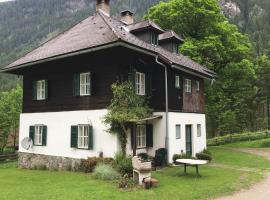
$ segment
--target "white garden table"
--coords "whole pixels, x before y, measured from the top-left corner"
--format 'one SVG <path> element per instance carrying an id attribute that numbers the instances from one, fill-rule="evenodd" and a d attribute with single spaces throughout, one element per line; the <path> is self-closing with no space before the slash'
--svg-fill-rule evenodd
<path id="1" fill-rule="evenodd" d="M 183 164 L 184 166 L 184 171 L 186 175 L 187 171 L 186 173 L 186 167 L 189 166 L 197 167 L 196 168 L 196 172 L 198 176 L 200 176 L 199 173 L 199 169 L 198 169 L 200 165 L 204 165 L 208 164 L 208 161 L 202 160 L 186 159 L 178 159 L 177 158 L 176 163 Z"/>

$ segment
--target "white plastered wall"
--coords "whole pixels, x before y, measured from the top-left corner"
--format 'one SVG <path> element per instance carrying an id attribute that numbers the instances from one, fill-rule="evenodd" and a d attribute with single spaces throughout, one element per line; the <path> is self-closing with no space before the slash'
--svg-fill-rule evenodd
<path id="1" fill-rule="evenodd" d="M 105 110 L 79 111 L 61 112 L 39 113 L 27 113 L 21 114 L 20 119 L 20 133 L 19 138 L 20 142 L 24 137 L 29 137 L 29 126 L 37 124 L 43 124 L 47 126 L 47 146 L 34 146 L 30 150 L 26 150 L 22 148 L 20 143 L 19 150 L 21 152 L 34 153 L 47 155 L 68 157 L 75 158 L 84 158 L 96 156 L 99 156 L 99 152 L 103 152 L 104 157 L 114 157 L 114 155 L 119 149 L 119 143 L 116 135 L 109 134 L 106 130 L 105 126 L 102 122 L 102 117 L 108 112 L 104 109 Z M 93 128 L 94 146 L 94 150 L 84 150 L 74 149 L 70 147 L 71 139 L 71 126 L 79 124 L 92 124 Z"/>

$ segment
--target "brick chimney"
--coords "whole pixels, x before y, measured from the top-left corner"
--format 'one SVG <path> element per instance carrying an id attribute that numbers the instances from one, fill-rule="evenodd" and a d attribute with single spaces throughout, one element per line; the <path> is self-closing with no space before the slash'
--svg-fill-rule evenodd
<path id="1" fill-rule="evenodd" d="M 133 18 L 134 13 L 128 10 L 124 10 L 126 11 L 122 11 L 121 14 L 121 21 L 127 25 L 133 24 L 134 22 L 134 16 Z"/>
<path id="2" fill-rule="evenodd" d="M 110 0 L 96 0 L 96 11 L 101 10 L 105 13 L 110 16 Z"/>

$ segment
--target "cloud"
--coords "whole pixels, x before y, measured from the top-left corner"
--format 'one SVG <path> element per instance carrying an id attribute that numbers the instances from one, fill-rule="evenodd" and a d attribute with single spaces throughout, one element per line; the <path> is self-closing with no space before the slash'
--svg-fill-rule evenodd
<path id="1" fill-rule="evenodd" d="M 0 4 L 2 2 L 12 1 L 16 1 L 14 0 L 0 0 Z"/>

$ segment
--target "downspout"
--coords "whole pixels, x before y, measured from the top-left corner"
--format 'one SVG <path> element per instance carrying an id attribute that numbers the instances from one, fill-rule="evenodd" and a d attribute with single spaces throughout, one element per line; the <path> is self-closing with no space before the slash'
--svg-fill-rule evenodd
<path id="1" fill-rule="evenodd" d="M 159 64 L 159 65 L 164 67 L 165 71 L 165 94 L 166 110 L 166 114 L 165 118 L 166 122 L 166 130 L 165 143 L 165 147 L 167 150 L 167 155 L 169 152 L 169 144 L 168 129 L 168 79 L 167 74 L 168 76 L 168 71 L 167 66 L 162 63 L 158 61 L 158 56 L 156 56 L 156 63 Z"/>

